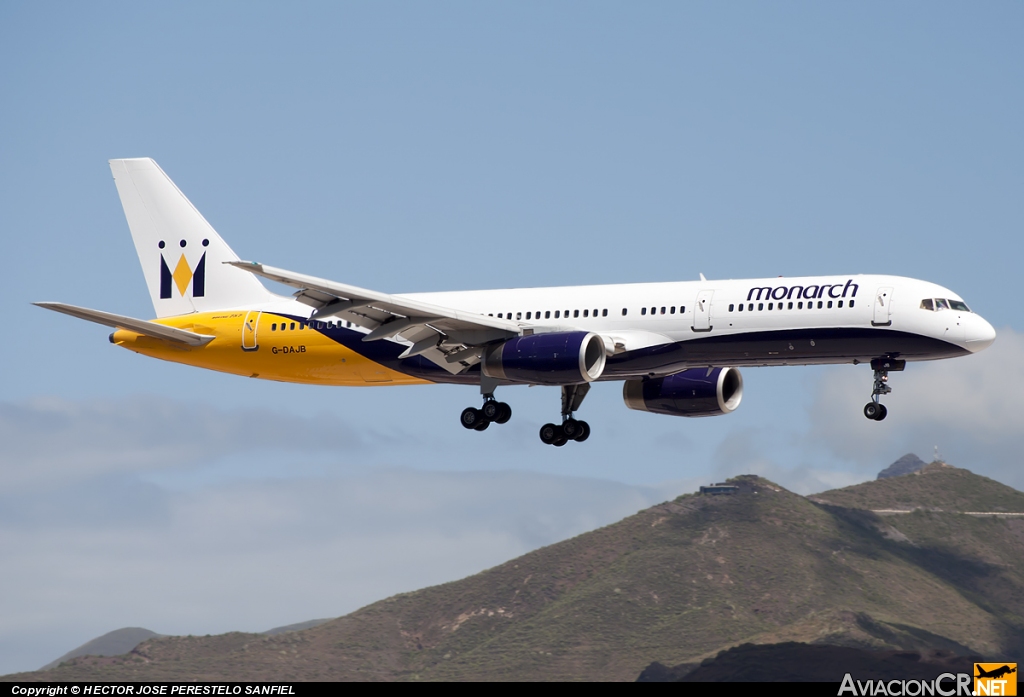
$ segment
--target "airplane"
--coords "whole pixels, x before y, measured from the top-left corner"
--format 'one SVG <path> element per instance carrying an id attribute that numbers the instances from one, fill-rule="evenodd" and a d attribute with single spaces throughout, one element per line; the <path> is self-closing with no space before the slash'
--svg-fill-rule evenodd
<path id="1" fill-rule="evenodd" d="M 1016 673 L 1016 667 L 1011 668 L 1009 665 L 1004 665 L 998 668 L 988 671 L 984 670 L 979 664 L 975 664 L 978 674 L 973 677 L 980 678 L 992 678 L 997 679 L 1009 674 Z"/>
<path id="2" fill-rule="evenodd" d="M 594 381 L 623 381 L 623 402 L 631 409 L 672 416 L 699 417 L 733 413 L 744 395 L 741 367 L 869 363 L 873 372 L 871 399 L 862 411 L 867 418 L 881 422 L 888 413 L 880 398 L 890 392 L 889 371 L 903 371 L 907 363 L 973 354 L 993 344 L 997 332 L 955 293 L 931 282 L 887 275 L 851 275 L 735 280 L 672 282 L 399 294 L 389 294 L 240 259 L 152 158 L 111 159 L 110 166 L 155 309 L 156 319 L 145 320 L 54 302 L 38 302 L 39 306 L 114 328 L 109 342 L 146 356 L 259 379 L 322 385 L 400 385 L 449 383 L 479 386 L 482 407 L 468 407 L 460 414 L 461 426 L 478 432 L 511 419 L 512 407 L 494 397 L 498 386 L 545 385 L 561 387 L 561 420 L 541 427 L 541 442 L 556 446 L 587 440 L 592 428 L 575 416 Z M 270 292 L 259 278 L 294 288 L 291 297 Z"/>

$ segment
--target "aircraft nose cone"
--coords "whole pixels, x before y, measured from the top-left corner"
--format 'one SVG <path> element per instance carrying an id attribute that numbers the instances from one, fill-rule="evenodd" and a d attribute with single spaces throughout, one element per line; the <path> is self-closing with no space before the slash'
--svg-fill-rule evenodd
<path id="1" fill-rule="evenodd" d="M 979 316 L 975 315 L 967 328 L 966 335 L 966 347 L 972 352 L 978 352 L 990 346 L 994 341 L 996 337 L 996 333 L 991 324 Z"/>

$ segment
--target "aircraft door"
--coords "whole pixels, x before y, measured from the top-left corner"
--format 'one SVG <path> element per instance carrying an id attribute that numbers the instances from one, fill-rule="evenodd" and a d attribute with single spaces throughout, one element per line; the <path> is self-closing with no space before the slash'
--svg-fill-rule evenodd
<path id="1" fill-rule="evenodd" d="M 242 349 L 245 351 L 254 351 L 258 350 L 257 335 L 258 324 L 262 313 L 261 311 L 248 311 L 244 319 L 242 330 Z"/>
<path id="2" fill-rule="evenodd" d="M 877 290 L 874 300 L 872 326 L 891 326 L 891 306 L 893 291 L 893 287 L 882 287 Z"/>
<path id="3" fill-rule="evenodd" d="M 699 292 L 694 307 L 694 319 L 691 328 L 694 332 L 708 332 L 712 330 L 711 322 L 711 306 L 714 290 L 705 290 Z"/>

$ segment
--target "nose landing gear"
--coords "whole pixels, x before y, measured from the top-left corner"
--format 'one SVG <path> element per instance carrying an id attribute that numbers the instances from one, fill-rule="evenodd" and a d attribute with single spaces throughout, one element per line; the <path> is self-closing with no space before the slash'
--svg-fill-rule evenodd
<path id="1" fill-rule="evenodd" d="M 880 396 L 891 393 L 892 389 L 888 384 L 888 374 L 890 370 L 898 372 L 904 370 L 907 361 L 887 358 L 871 360 L 871 366 L 874 372 L 874 380 L 872 394 L 872 401 L 865 405 L 863 411 L 866 418 L 877 421 L 885 420 L 887 414 L 887 408 L 880 401 Z"/>
<path id="2" fill-rule="evenodd" d="M 563 446 L 569 441 L 583 442 L 589 438 L 591 429 L 587 422 L 573 418 L 573 414 L 580 406 L 590 387 L 589 382 L 577 385 L 562 386 L 562 423 L 558 425 L 551 423 L 545 424 L 540 430 L 540 438 L 543 443 L 559 447 Z"/>

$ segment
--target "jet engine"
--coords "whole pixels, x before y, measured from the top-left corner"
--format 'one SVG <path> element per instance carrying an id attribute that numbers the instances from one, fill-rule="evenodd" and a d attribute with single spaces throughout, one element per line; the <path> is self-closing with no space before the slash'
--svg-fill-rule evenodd
<path id="1" fill-rule="evenodd" d="M 743 389 L 743 382 L 739 370 L 732 368 L 699 369 L 685 370 L 669 376 L 653 379 L 633 379 L 625 381 L 623 392 L 624 403 L 631 409 L 676 416 L 695 417 L 720 415 L 734 411 L 740 405 Z"/>
<path id="2" fill-rule="evenodd" d="M 481 369 L 484 375 L 501 380 L 546 385 L 567 385 L 593 381 L 599 378 L 604 370 L 606 362 L 605 342 L 598 334 L 580 331 L 536 334 L 514 338 L 488 349 L 482 356 Z"/>

